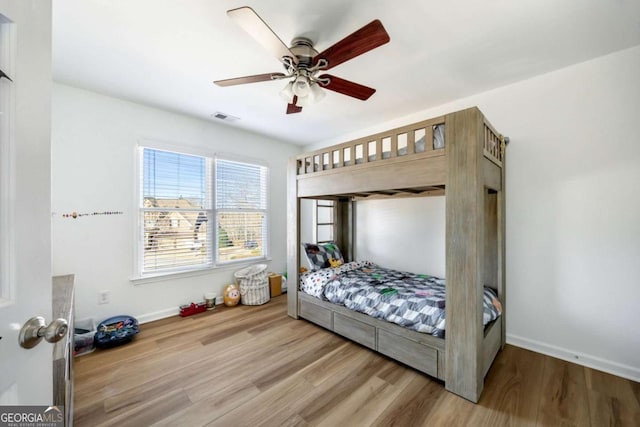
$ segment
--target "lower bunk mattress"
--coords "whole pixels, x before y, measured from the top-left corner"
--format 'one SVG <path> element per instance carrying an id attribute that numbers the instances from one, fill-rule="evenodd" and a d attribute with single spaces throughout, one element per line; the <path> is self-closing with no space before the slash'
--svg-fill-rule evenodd
<path id="1" fill-rule="evenodd" d="M 348 263 L 336 268 L 328 268 L 303 273 L 300 277 L 300 291 L 310 295 L 370 316 L 400 325 L 409 329 L 443 338 L 445 334 L 446 297 L 445 280 L 432 276 L 399 271 L 381 267 L 368 261 Z M 485 326 L 500 316 L 503 311 L 494 289 L 485 287 L 483 297 L 483 322 Z"/>

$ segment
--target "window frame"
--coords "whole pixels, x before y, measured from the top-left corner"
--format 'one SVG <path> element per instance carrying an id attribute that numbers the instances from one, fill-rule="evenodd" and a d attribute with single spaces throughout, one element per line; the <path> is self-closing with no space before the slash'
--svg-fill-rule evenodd
<path id="1" fill-rule="evenodd" d="M 253 158 L 224 153 L 217 153 L 199 150 L 189 146 L 184 146 L 152 140 L 140 140 L 135 149 L 136 170 L 134 175 L 135 187 L 133 205 L 136 218 L 134 225 L 134 272 L 131 281 L 142 283 L 155 279 L 160 280 L 176 275 L 190 276 L 196 274 L 201 274 L 217 269 L 224 269 L 237 266 L 241 264 L 250 264 L 259 261 L 267 261 L 270 251 L 270 174 L 268 162 Z M 207 237 L 211 254 L 210 263 L 190 266 L 181 266 L 156 270 L 144 271 L 145 227 L 143 216 L 144 208 L 144 148 L 152 150 L 166 151 L 185 155 L 201 157 L 206 160 L 210 198 L 210 207 L 202 210 L 207 212 L 211 226 L 207 229 Z M 264 191 L 265 202 L 263 232 L 264 237 L 263 252 L 262 256 L 219 262 L 218 213 L 216 206 L 216 159 L 249 164 L 266 168 Z"/>
<path id="2" fill-rule="evenodd" d="M 144 271 L 144 252 L 146 246 L 144 212 L 161 211 L 173 212 L 188 211 L 190 209 L 168 208 L 144 208 L 144 149 L 168 152 L 184 155 L 203 158 L 206 166 L 205 171 L 209 189 L 206 199 L 208 206 L 204 208 L 192 210 L 204 211 L 211 218 L 214 193 L 211 187 L 213 178 L 213 155 L 209 153 L 154 141 L 142 141 L 136 148 L 137 169 L 135 177 L 137 190 L 134 203 L 136 216 L 135 227 L 135 255 L 136 261 L 134 279 L 163 276 L 212 269 L 215 265 L 212 246 L 213 236 L 209 226 L 207 229 L 207 239 L 209 246 L 208 262 L 194 265 L 177 266 Z"/>

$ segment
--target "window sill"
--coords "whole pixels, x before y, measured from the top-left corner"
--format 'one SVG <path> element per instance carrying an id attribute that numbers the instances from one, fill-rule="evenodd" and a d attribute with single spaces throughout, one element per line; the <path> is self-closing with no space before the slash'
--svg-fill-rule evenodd
<path id="1" fill-rule="evenodd" d="M 140 276 L 135 276 L 128 279 L 135 285 L 140 285 L 171 280 L 205 275 L 232 270 L 237 270 L 250 265 L 261 263 L 269 263 L 273 260 L 270 258 L 262 258 L 260 259 L 254 259 L 246 261 L 238 261 L 212 267 L 182 271 L 178 271 L 163 273 L 151 274 Z"/>

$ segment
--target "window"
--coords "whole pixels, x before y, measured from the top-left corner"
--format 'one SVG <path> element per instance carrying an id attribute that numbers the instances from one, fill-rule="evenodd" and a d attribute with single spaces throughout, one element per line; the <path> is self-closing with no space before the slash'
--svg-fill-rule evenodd
<path id="1" fill-rule="evenodd" d="M 147 148 L 142 148 L 142 187 L 141 210 L 142 235 L 141 273 L 146 273 L 211 266 L 213 262 L 213 249 L 208 225 L 212 217 L 211 162 L 209 158 Z"/>
<path id="2" fill-rule="evenodd" d="M 267 243 L 267 167 L 260 165 L 237 161 L 193 155 L 142 147 L 140 151 L 141 172 L 140 229 L 139 271 L 141 275 L 167 273 L 212 267 L 218 264 L 266 257 Z"/>
<path id="3" fill-rule="evenodd" d="M 246 259 L 265 257 L 268 240 L 267 219 L 267 187 L 268 171 L 265 166 L 217 158 L 216 163 L 216 198 L 215 209 L 216 213 L 217 245 L 217 263 L 224 263 Z"/>

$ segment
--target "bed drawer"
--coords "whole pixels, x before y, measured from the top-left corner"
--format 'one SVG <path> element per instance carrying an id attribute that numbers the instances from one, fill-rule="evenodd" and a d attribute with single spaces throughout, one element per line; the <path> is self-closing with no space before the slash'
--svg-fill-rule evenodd
<path id="1" fill-rule="evenodd" d="M 379 352 L 437 378 L 438 368 L 438 351 L 432 348 L 394 334 L 378 328 L 378 350 Z"/>
<path id="2" fill-rule="evenodd" d="M 339 334 L 344 336 L 358 343 L 375 350 L 375 327 L 342 315 L 338 313 L 334 313 L 334 331 Z"/>
<path id="3" fill-rule="evenodd" d="M 333 330 L 333 313 L 329 310 L 312 303 L 307 302 L 303 300 L 300 300 L 299 303 L 300 304 L 299 311 L 300 316 L 310 321 L 328 329 Z"/>

